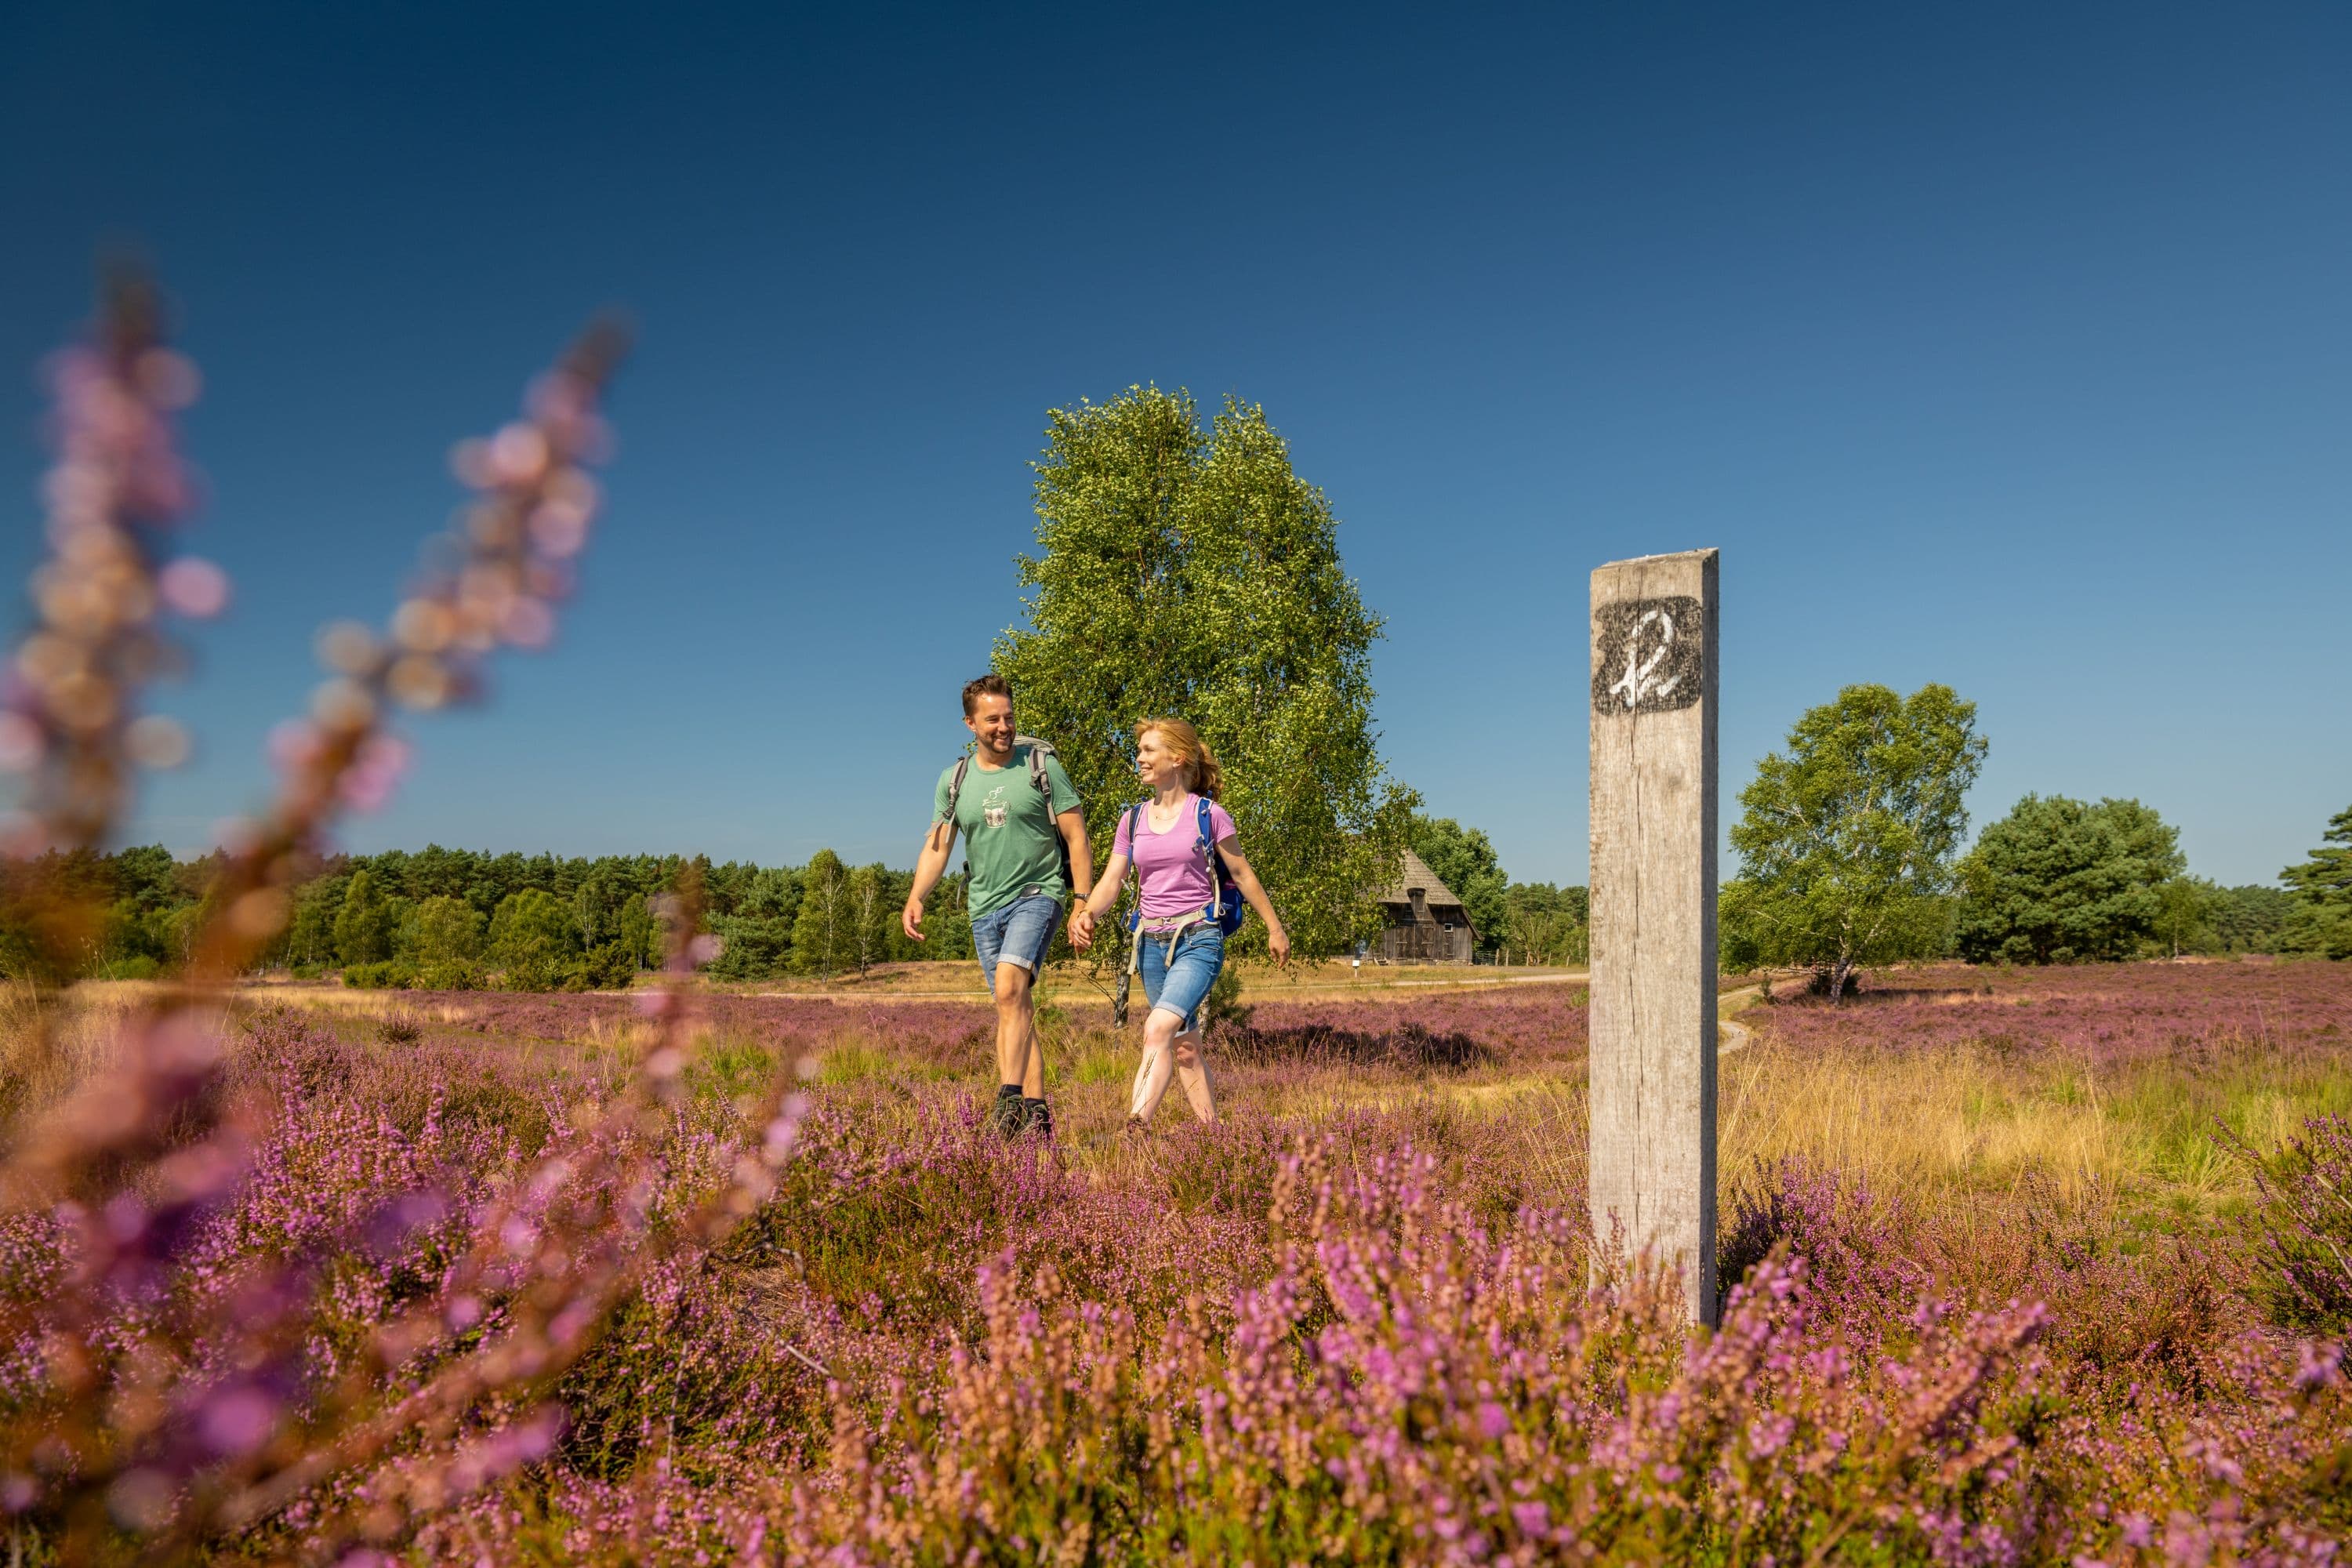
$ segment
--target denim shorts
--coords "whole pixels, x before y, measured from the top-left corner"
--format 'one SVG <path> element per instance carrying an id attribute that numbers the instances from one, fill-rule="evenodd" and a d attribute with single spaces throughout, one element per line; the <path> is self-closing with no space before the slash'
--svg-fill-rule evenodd
<path id="1" fill-rule="evenodd" d="M 1139 932 L 1136 939 L 1141 942 L 1139 967 L 1148 1002 L 1153 1010 L 1165 1010 L 1182 1016 L 1182 1033 L 1197 1028 L 1199 1009 L 1223 965 L 1224 936 L 1212 921 L 1187 928 L 1176 942 L 1172 962 L 1168 956 L 1169 944 L 1165 937 L 1156 937 L 1148 930 Z"/>
<path id="2" fill-rule="evenodd" d="M 1061 904 L 1055 897 L 1043 893 L 1027 896 L 972 919 L 971 929 L 977 957 L 992 995 L 999 961 L 1028 971 L 1034 979 L 1041 968 L 1061 919 Z"/>

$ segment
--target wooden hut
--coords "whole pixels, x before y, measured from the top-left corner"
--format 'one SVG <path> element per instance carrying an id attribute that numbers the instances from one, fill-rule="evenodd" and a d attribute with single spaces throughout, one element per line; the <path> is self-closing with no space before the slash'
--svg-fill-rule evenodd
<path id="1" fill-rule="evenodd" d="M 1403 854 L 1399 879 L 1378 898 L 1387 920 L 1375 951 L 1383 962 L 1470 963 L 1477 937 L 1460 899 L 1409 848 Z"/>

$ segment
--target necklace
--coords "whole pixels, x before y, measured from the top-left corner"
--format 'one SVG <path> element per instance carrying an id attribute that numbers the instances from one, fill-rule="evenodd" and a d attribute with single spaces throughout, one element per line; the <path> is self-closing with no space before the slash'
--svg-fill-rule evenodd
<path id="1" fill-rule="evenodd" d="M 1161 809 L 1156 801 L 1147 805 L 1147 819 L 1151 829 L 1155 834 L 1168 832 L 1182 816 L 1184 802 L 1181 800 L 1163 820 L 1160 813 Z"/>

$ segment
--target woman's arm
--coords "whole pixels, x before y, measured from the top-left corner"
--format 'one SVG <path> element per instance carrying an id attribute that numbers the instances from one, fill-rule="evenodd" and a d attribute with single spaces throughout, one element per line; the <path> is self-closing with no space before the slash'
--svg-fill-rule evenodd
<path id="1" fill-rule="evenodd" d="M 1240 849 L 1237 836 L 1227 836 L 1218 846 L 1220 853 L 1247 903 L 1257 912 L 1267 927 L 1269 950 L 1277 965 L 1286 965 L 1290 949 L 1289 939 L 1259 879 Z"/>
<path id="2" fill-rule="evenodd" d="M 1091 918 L 1098 916 L 1108 909 L 1118 899 L 1129 868 L 1130 858 L 1127 853 L 1114 851 L 1096 882 L 1092 891 L 1079 908 Z"/>

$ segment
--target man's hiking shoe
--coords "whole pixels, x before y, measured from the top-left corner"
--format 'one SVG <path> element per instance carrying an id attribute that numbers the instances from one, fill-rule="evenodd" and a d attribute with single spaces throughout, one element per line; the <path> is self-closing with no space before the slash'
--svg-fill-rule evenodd
<path id="1" fill-rule="evenodd" d="M 1053 1127 L 1050 1110 L 1045 1100 L 1040 1099 L 1024 1099 L 1021 1102 L 1023 1116 L 1018 1131 L 1020 1135 L 1035 1137 L 1045 1142 L 1051 1142 Z"/>
<path id="2" fill-rule="evenodd" d="M 1129 1116 L 1119 1135 L 1120 1141 L 1123 1144 L 1131 1148 L 1139 1148 L 1150 1142 L 1151 1136 L 1149 1123 L 1143 1118 Z"/>
<path id="3" fill-rule="evenodd" d="M 1018 1135 L 1023 1130 L 1027 1120 L 1025 1102 L 1017 1091 L 1009 1092 L 1001 1090 L 988 1111 L 988 1127 L 991 1131 L 1003 1138 L 1009 1140 Z"/>

